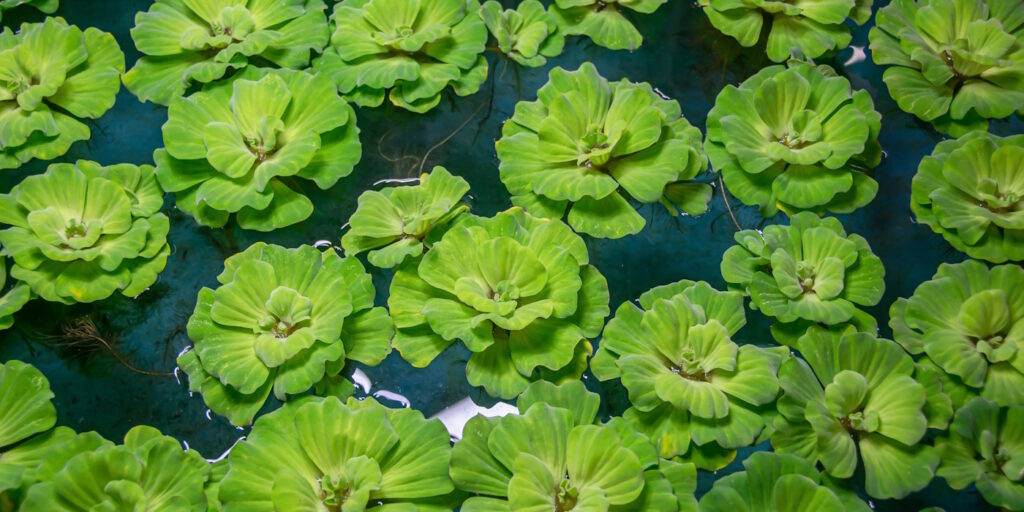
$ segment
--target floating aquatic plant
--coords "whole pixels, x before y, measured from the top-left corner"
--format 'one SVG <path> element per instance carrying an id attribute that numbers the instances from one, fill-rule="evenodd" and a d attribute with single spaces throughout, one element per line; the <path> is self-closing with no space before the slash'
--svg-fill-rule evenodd
<path id="1" fill-rule="evenodd" d="M 478 14 L 480 7 L 478 0 L 343 0 L 336 4 L 331 18 L 333 30 L 330 44 L 314 62 L 315 69 L 331 78 L 346 99 L 364 107 L 377 107 L 383 103 L 385 96 L 396 106 L 418 113 L 430 111 L 440 102 L 442 92 L 450 86 L 457 95 L 464 96 L 477 92 L 487 75 L 488 66 L 483 54 L 487 40 L 487 28 Z"/>
<path id="2" fill-rule="evenodd" d="M 49 383 L 43 374 L 33 366 L 16 360 L 0 363 L 0 470 L 9 462 L 2 457 L 8 449 L 34 435 L 51 429 L 56 421 L 56 410 L 51 401 L 54 396 L 50 389 Z M 0 483 L 6 482 L 7 471 L 0 471 Z M 4 486 L 0 485 L 0 493 L 4 491 Z"/>
<path id="3" fill-rule="evenodd" d="M 967 253 L 970 257 L 1000 263 L 1010 260 L 1024 260 L 1024 218 L 1020 212 L 1024 209 L 1024 134 L 1003 138 L 983 131 L 974 131 L 958 139 L 940 142 L 930 156 L 923 158 L 912 183 L 911 207 L 919 221 L 928 225 L 958 250 Z"/>
<path id="4" fill-rule="evenodd" d="M 279 400 L 308 390 L 325 377 L 338 375 L 349 359 L 370 365 L 379 364 L 389 352 L 393 326 L 385 308 L 373 307 L 374 291 L 371 279 L 357 259 L 340 257 L 332 250 L 321 252 L 310 246 L 290 249 L 258 242 L 246 250 L 227 259 L 216 290 L 203 287 L 187 329 L 195 347 L 178 357 L 178 364 L 189 375 L 190 391 L 200 391 L 208 407 L 215 413 L 225 415 L 235 425 L 249 425 L 272 391 Z"/>
<path id="5" fill-rule="evenodd" d="M 766 43 L 766 51 L 769 58 L 778 63 L 790 58 L 796 49 L 798 58 L 814 59 L 830 51 L 846 48 L 852 40 L 847 20 L 862 25 L 870 19 L 872 0 L 836 0 L 825 2 L 783 2 L 767 0 L 699 0 L 702 9 L 715 28 L 738 41 L 743 47 L 752 47 L 759 41 L 765 25 L 769 25 Z"/>
<path id="6" fill-rule="evenodd" d="M 1009 510 L 1024 510 L 1024 485 L 1021 481 L 1024 470 L 1024 431 L 1020 430 L 1024 422 L 1024 406 L 1001 407 L 996 403 L 976 396 L 964 406 L 958 410 L 947 434 L 936 439 L 935 446 L 941 457 L 941 463 L 937 472 L 954 489 L 960 491 L 973 484 L 989 504 Z"/>
<path id="7" fill-rule="evenodd" d="M 619 419 L 603 425 L 594 424 L 600 399 L 587 390 L 580 381 L 555 386 L 547 382 L 533 382 L 518 401 L 519 415 L 491 418 L 477 415 L 466 424 L 462 438 L 452 450 L 450 473 L 457 489 L 477 495 L 463 502 L 462 511 L 552 510 L 627 510 L 636 511 L 695 510 L 696 467 L 658 458 L 647 438 L 630 429 Z"/>
<path id="8" fill-rule="evenodd" d="M 915 377 L 915 363 L 899 344 L 850 329 L 840 335 L 814 326 L 800 340 L 797 348 L 805 359 L 791 358 L 781 364 L 778 380 L 783 391 L 777 405 L 776 430 L 770 440 L 776 452 L 793 454 L 822 465 L 830 476 L 841 479 L 851 478 L 859 465 L 864 468 L 866 492 L 869 496 L 882 499 L 901 498 L 924 487 L 930 482 L 939 463 L 939 456 L 933 447 L 920 442 L 930 424 L 934 424 L 927 414 L 927 400 L 936 400 Z"/>
<path id="9" fill-rule="evenodd" d="M 159 182 L 165 191 L 176 193 L 178 207 L 191 215 L 202 225 L 222 228 L 233 213 L 242 228 L 269 232 L 299 222 L 311 216 L 314 204 L 303 194 L 299 183 L 307 179 L 323 190 L 329 188 L 351 172 L 362 155 L 354 111 L 336 92 L 328 78 L 297 71 L 251 69 L 237 75 L 230 81 L 207 85 L 201 92 L 171 100 L 168 120 L 163 127 L 164 148 L 154 152 Z"/>
<path id="10" fill-rule="evenodd" d="M 591 364 L 591 370 L 601 381 L 619 377 L 628 391 L 632 407 L 623 415 L 632 425 L 652 439 L 666 458 L 682 456 L 706 469 L 718 470 L 734 457 L 736 448 L 755 444 L 766 427 L 761 408 L 774 402 L 779 391 L 776 373 L 780 363 L 790 353 L 788 348 L 764 349 L 751 345 L 738 346 L 731 338 L 745 323 L 742 293 L 716 291 L 706 283 L 685 280 L 653 289 L 640 296 L 639 305 L 629 302 L 622 304 L 604 330 L 598 352 Z"/>
<path id="11" fill-rule="evenodd" d="M 229 457 L 229 469 L 219 487 L 218 496 L 225 512 L 292 510 L 451 510 L 454 506 L 440 506 L 435 501 L 454 490 L 448 472 L 450 441 L 448 432 L 438 419 L 427 420 L 415 409 L 388 409 L 371 398 L 360 400 L 349 398 L 347 404 L 335 397 L 311 397 L 288 405 L 259 419 L 248 437 L 233 448 Z"/>
<path id="12" fill-rule="evenodd" d="M 463 178 L 451 175 L 445 168 L 437 166 L 429 174 L 423 173 L 417 186 L 387 187 L 379 191 L 367 190 L 360 195 L 357 208 L 349 220 L 349 229 L 342 238 L 341 243 L 346 255 L 351 256 L 368 251 L 368 261 L 376 267 L 389 268 L 399 265 L 407 259 L 419 257 L 456 217 L 469 210 L 469 206 L 461 200 L 469 191 L 469 185 Z"/>
<path id="13" fill-rule="evenodd" d="M 716 479 L 711 490 L 702 497 L 699 508 L 703 512 L 731 512 L 744 511 L 775 512 L 831 511 L 836 512 L 870 512 L 874 508 L 858 498 L 852 490 L 838 486 L 834 481 L 824 476 L 808 461 L 792 455 L 767 452 L 755 452 L 742 462 L 745 470 Z"/>
<path id="14" fill-rule="evenodd" d="M 778 332 L 791 331 L 797 325 L 803 332 L 808 325 L 836 326 L 847 323 L 859 326 L 873 325 L 873 321 L 861 319 L 868 315 L 858 308 L 876 305 L 880 301 L 885 289 L 884 270 L 881 260 L 871 250 L 866 240 L 857 234 L 847 234 L 836 218 L 820 218 L 808 211 L 791 216 L 789 226 L 770 225 L 762 231 L 745 230 L 735 233 L 737 244 L 726 251 L 721 264 L 722 275 L 731 288 L 750 294 L 752 307 L 788 326 L 780 326 Z M 788 334 L 780 337 L 780 341 L 800 336 Z"/>
<path id="15" fill-rule="evenodd" d="M 11 225 L 0 233 L 0 239 L 14 263 L 10 271 L 12 277 L 26 284 L 34 294 L 46 300 L 68 304 L 105 299 L 117 291 L 130 298 L 138 295 L 154 283 L 170 252 L 166 239 L 169 228 L 168 217 L 158 212 L 163 202 L 163 195 L 156 181 L 152 167 L 123 164 L 104 167 L 93 162 L 79 161 L 74 164 L 52 164 L 44 174 L 27 177 L 7 194 L 0 195 L 0 223 Z"/>
<path id="16" fill-rule="evenodd" d="M 131 34 L 137 48 L 143 55 L 123 78 L 126 88 L 141 100 L 167 105 L 175 98 L 183 95 L 193 83 L 204 84 L 221 79 L 231 71 L 248 67 L 252 58 L 267 61 L 283 68 L 302 69 L 309 65 L 312 52 L 321 52 L 327 43 L 329 34 L 324 2 L 319 0 L 158 0 L 147 11 L 137 13 Z"/>
<path id="17" fill-rule="evenodd" d="M 388 303 L 397 328 L 394 346 L 412 366 L 424 367 L 453 342 L 459 339 L 472 353 L 466 368 L 469 383 L 483 387 L 492 395 L 509 399 L 522 392 L 530 381 L 540 378 L 553 380 L 578 379 L 592 350 L 588 339 L 598 336 L 609 311 L 607 280 L 590 264 L 585 242 L 561 221 L 536 218 L 515 207 L 490 219 L 464 214 L 420 260 L 399 268 L 392 281 Z"/>
<path id="18" fill-rule="evenodd" d="M 626 10 L 642 14 L 651 14 L 669 0 L 555 0 L 550 9 L 561 29 L 567 35 L 582 35 L 588 37 L 597 45 L 614 50 L 637 50 L 643 42 L 642 36 L 633 23 L 623 14 Z"/>
<path id="19" fill-rule="evenodd" d="M 978 261 L 969 260 L 958 264 L 942 264 L 932 279 L 920 285 L 909 299 L 897 299 L 890 310 L 890 322 L 896 341 L 913 354 L 923 354 L 947 375 L 943 385 L 959 407 L 971 397 L 978 394 L 1003 406 L 1024 405 L 1024 363 L 1020 355 L 1024 348 L 1024 269 L 1016 265 L 1003 265 L 990 268 Z"/>
<path id="20" fill-rule="evenodd" d="M 21 510 L 43 510 L 57 512 L 91 512 L 100 510 L 191 511 L 206 511 L 207 503 L 203 488 L 209 469 L 207 461 L 194 450 L 183 449 L 181 443 L 173 438 L 163 435 L 154 427 L 136 426 L 126 434 L 123 445 L 113 445 L 107 441 L 90 450 L 82 450 L 72 456 L 54 453 L 66 462 L 62 465 L 51 464 L 52 473 L 47 475 L 46 480 L 30 486 Z"/>
<path id="21" fill-rule="evenodd" d="M 57 10 L 59 4 L 59 0 L 0 0 L 0 19 L 2 19 L 3 12 L 6 10 L 13 9 L 19 6 L 25 5 L 33 7 L 47 14 L 51 14 Z"/>
<path id="22" fill-rule="evenodd" d="M 7 270 L 7 260 L 6 251 L 0 251 L 0 293 L 3 293 L 0 297 L 0 330 L 8 329 L 13 325 L 14 321 L 13 315 L 19 311 L 31 298 L 31 290 L 27 285 L 14 279 L 10 279 Z"/>
<path id="23" fill-rule="evenodd" d="M 489 0 L 481 6 L 480 15 L 495 40 L 501 52 L 519 64 L 528 67 L 539 67 L 545 65 L 548 57 L 556 57 L 562 53 L 565 36 L 559 29 L 555 17 L 547 11 L 539 0 L 522 0 L 515 9 L 503 10 L 501 3 L 495 0 Z"/>
<path id="24" fill-rule="evenodd" d="M 869 36 L 872 57 L 875 63 L 889 66 L 882 75 L 890 93 L 901 109 L 933 124 L 940 131 L 957 137 L 975 129 L 985 130 L 989 119 L 1004 118 L 1015 113 L 1024 115 L 1024 3 L 1011 0 L 895 0 L 879 10 Z"/>
<path id="25" fill-rule="evenodd" d="M 865 90 L 854 91 L 847 79 L 839 76 L 829 67 L 798 63 L 789 67 L 778 65 L 763 69 L 737 87 L 728 84 L 719 94 L 708 116 L 705 148 L 715 170 L 719 172 L 730 192 L 745 204 L 759 206 L 763 216 L 771 217 L 781 210 L 789 214 L 800 211 L 848 213 L 869 203 L 877 192 L 878 184 L 868 173 L 881 162 L 881 148 L 877 140 L 882 118 L 874 109 L 871 97 Z"/>
<path id="26" fill-rule="evenodd" d="M 88 139 L 91 134 L 89 127 L 78 119 L 97 119 L 113 106 L 120 84 L 120 76 L 124 69 L 124 56 L 112 35 L 94 28 L 81 29 L 67 24 L 62 18 L 49 17 L 41 23 L 24 23 L 16 34 L 6 27 L 0 34 L 0 149 L 0 169 L 16 168 L 33 159 L 49 160 L 65 154 L 74 142 Z"/>
<path id="27" fill-rule="evenodd" d="M 635 83 L 625 80 L 609 83 L 589 61 L 573 72 L 557 67 L 551 71 L 549 82 L 538 91 L 538 101 L 517 103 L 514 116 L 503 126 L 501 139 L 497 143 L 501 179 L 512 195 L 512 202 L 535 215 L 559 219 L 567 214 L 567 222 L 578 232 L 605 238 L 616 238 L 640 232 L 646 220 L 636 211 L 627 198 L 643 203 L 662 203 L 672 214 L 685 213 L 695 215 L 705 211 L 711 196 L 711 188 L 705 184 L 687 182 L 706 169 L 707 161 L 701 149 L 700 131 L 683 118 L 678 102 L 663 98 L 646 83 Z"/>

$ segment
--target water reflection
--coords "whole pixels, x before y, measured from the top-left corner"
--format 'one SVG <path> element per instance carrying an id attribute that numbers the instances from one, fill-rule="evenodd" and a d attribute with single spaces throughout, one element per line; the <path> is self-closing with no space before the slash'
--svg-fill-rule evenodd
<path id="1" fill-rule="evenodd" d="M 453 440 L 461 439 L 465 425 L 471 418 L 479 414 L 488 417 L 499 417 L 511 414 L 518 414 L 517 407 L 504 402 L 499 402 L 488 408 L 477 405 L 470 397 L 465 397 L 434 415 L 431 419 L 437 418 L 444 424 Z"/>

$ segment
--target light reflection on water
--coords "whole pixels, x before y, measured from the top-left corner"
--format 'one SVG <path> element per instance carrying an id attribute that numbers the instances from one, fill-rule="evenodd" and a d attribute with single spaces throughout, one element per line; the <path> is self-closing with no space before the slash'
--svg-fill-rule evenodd
<path id="1" fill-rule="evenodd" d="M 437 418 L 444 424 L 453 440 L 461 439 L 465 425 L 470 419 L 479 414 L 488 417 L 499 417 L 511 414 L 518 414 L 518 409 L 512 405 L 501 401 L 490 407 L 483 407 L 478 405 L 469 397 L 465 397 L 435 414 L 431 419 Z"/>

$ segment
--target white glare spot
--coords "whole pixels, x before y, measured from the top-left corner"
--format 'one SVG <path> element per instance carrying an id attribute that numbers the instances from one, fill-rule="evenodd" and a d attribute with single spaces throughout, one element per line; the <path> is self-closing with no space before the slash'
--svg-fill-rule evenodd
<path id="1" fill-rule="evenodd" d="M 865 60 L 866 56 L 863 46 L 851 46 L 853 53 L 849 59 L 843 63 L 843 67 L 847 67 Z"/>
<path id="2" fill-rule="evenodd" d="M 363 392 L 369 394 L 372 386 L 372 383 L 370 379 L 367 374 L 358 368 L 353 371 L 352 380 L 357 387 L 361 388 Z"/>
<path id="3" fill-rule="evenodd" d="M 478 414 L 487 417 L 499 417 L 511 414 L 518 414 L 518 409 L 513 405 L 503 402 L 499 402 L 492 407 L 488 408 L 481 407 L 474 403 L 469 396 L 436 413 L 431 419 L 439 419 L 445 426 L 453 439 L 461 439 L 465 425 L 470 419 Z"/>

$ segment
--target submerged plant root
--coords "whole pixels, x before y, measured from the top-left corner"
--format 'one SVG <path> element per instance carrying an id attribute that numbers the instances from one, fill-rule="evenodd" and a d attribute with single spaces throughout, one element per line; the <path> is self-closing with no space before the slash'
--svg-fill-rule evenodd
<path id="1" fill-rule="evenodd" d="M 122 356 L 104 336 L 90 316 L 80 316 L 60 325 L 60 334 L 46 337 L 54 341 L 52 345 L 58 348 L 88 354 L 103 350 L 111 354 L 122 366 L 135 373 L 150 376 L 172 377 L 174 373 L 145 370 L 137 368 Z"/>

